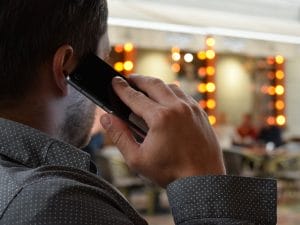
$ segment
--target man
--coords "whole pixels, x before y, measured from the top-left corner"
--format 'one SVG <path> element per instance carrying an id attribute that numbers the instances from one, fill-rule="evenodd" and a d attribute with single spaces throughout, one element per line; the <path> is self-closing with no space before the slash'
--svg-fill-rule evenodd
<path id="1" fill-rule="evenodd" d="M 96 53 L 103 59 L 108 54 L 107 21 L 107 6 L 105 0 L 0 0 L 0 7 L 0 131 L 0 224 L 114 224 L 147 224 L 119 193 L 109 184 L 96 175 L 96 169 L 90 161 L 89 155 L 78 149 L 88 142 L 95 106 L 73 89 L 66 84 L 66 76 L 73 71 L 81 57 L 90 52 Z M 112 84 L 116 92 L 133 111 L 144 119 L 149 127 L 149 131 L 143 143 L 136 143 L 126 125 L 120 120 L 112 115 L 106 114 L 101 117 L 101 123 L 124 156 L 129 166 L 137 172 L 167 189 L 175 224 L 276 224 L 276 182 L 271 180 L 231 177 L 226 176 L 220 149 L 215 136 L 204 113 L 191 98 L 187 96 L 176 86 L 168 86 L 156 79 L 133 76 L 130 80 L 149 96 L 134 91 L 122 78 L 114 79 Z"/>

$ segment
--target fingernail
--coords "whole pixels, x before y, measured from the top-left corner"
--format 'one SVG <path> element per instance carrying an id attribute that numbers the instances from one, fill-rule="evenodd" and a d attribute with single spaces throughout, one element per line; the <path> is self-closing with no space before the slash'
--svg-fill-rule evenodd
<path id="1" fill-rule="evenodd" d="M 126 86 L 128 86 L 128 84 L 126 80 L 121 77 L 117 77 L 119 76 L 113 78 L 113 83 L 116 84 L 121 85 L 125 87 Z"/>
<path id="2" fill-rule="evenodd" d="M 111 125 L 111 121 L 110 116 L 106 114 L 107 115 L 103 115 L 100 119 L 100 121 L 104 129 L 109 129 L 109 128 Z"/>

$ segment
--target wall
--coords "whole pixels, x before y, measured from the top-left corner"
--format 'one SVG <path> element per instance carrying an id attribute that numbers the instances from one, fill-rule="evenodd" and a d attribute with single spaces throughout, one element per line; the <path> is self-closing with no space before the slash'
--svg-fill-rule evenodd
<path id="1" fill-rule="evenodd" d="M 217 63 L 217 75 L 216 79 L 217 91 L 218 112 L 223 112 L 227 115 L 229 122 L 230 122 L 236 125 L 240 122 L 243 114 L 253 111 L 253 103 L 254 99 L 252 89 L 252 83 L 250 74 L 246 70 L 243 64 L 241 57 L 237 56 L 219 56 Z"/>
<path id="2" fill-rule="evenodd" d="M 299 136 L 300 138 L 300 56 L 295 58 L 294 58 L 287 61 L 286 66 L 286 74 L 287 72 L 286 84 L 287 94 L 286 92 L 287 113 L 287 123 L 286 136 L 288 137 L 295 136 Z"/>
<path id="3" fill-rule="evenodd" d="M 166 52 L 155 50 L 139 50 L 137 55 L 138 63 L 136 69 L 136 73 L 138 74 L 150 76 L 155 77 L 157 77 L 163 80 L 167 83 L 172 83 L 175 79 L 176 75 L 172 72 L 169 60 L 168 55 Z"/>
<path id="4" fill-rule="evenodd" d="M 250 75 L 243 65 L 243 58 L 239 56 L 219 55 L 217 63 L 217 76 L 216 80 L 217 88 L 217 92 L 218 112 L 224 112 L 228 115 L 228 120 L 235 125 L 239 123 L 244 113 L 253 112 L 254 99 L 253 94 L 253 87 Z M 286 66 L 286 72 L 287 76 L 286 81 L 286 88 L 287 92 L 286 96 L 287 112 L 287 122 L 286 137 L 296 136 L 300 136 L 300 56 L 297 58 L 293 58 L 287 61 Z M 171 70 L 168 56 L 165 51 L 153 50 L 140 50 L 137 55 L 138 61 L 136 69 L 136 73 L 151 76 L 158 77 L 168 83 L 172 82 L 176 79 L 176 75 Z"/>

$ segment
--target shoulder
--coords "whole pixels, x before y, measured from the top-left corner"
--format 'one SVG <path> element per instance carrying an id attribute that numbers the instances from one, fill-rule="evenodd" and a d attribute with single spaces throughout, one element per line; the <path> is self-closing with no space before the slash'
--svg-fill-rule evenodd
<path id="1" fill-rule="evenodd" d="M 13 224 L 131 224 L 117 205 L 117 200 L 114 192 L 105 181 L 99 179 L 95 176 L 83 171 L 60 167 L 43 167 L 36 171 L 26 182 L 26 183 L 8 207 L 2 219 L 8 223 L 14 221 Z"/>

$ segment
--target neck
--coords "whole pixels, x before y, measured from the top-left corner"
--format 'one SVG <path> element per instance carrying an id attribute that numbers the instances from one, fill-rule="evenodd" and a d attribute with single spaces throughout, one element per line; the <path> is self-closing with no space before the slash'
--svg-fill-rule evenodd
<path id="1" fill-rule="evenodd" d="M 42 103 L 44 101 L 36 101 L 31 99 L 30 101 L 22 100 L 22 103 L 16 104 L 8 108 L 2 109 L 0 107 L 0 117 L 20 123 L 24 124 L 39 130 L 53 137 L 57 131 L 57 127 L 55 122 L 55 116 L 58 113 L 54 111 L 53 108 L 49 107 L 49 102 L 48 104 Z"/>

